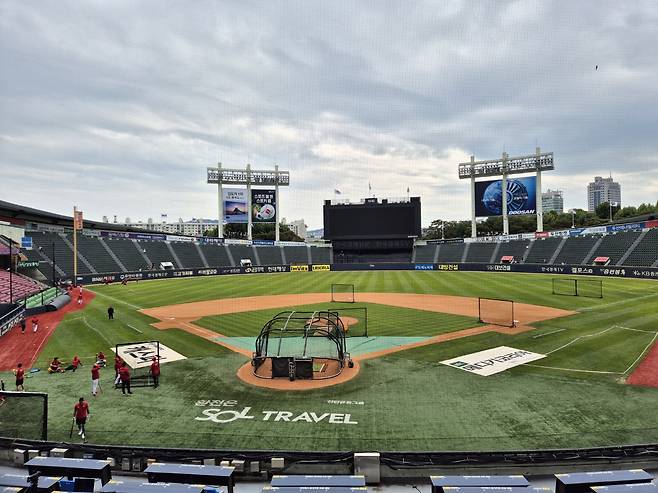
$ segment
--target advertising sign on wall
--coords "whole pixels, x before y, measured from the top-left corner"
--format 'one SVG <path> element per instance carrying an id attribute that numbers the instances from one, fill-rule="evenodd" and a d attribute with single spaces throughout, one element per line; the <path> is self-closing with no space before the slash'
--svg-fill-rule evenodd
<path id="1" fill-rule="evenodd" d="M 224 188 L 223 191 L 224 217 L 224 221 L 229 224 L 246 224 L 248 221 L 248 206 L 247 193 L 246 189 L 232 188 Z"/>
<path id="2" fill-rule="evenodd" d="M 252 189 L 251 193 L 252 213 L 252 223 L 274 223 L 276 220 L 276 210 L 275 189 L 270 189 L 258 190 Z"/>
<path id="3" fill-rule="evenodd" d="M 498 347 L 462 356 L 448 360 L 441 361 L 442 364 L 482 376 L 488 376 L 546 357 L 545 355 L 517 349 L 505 346 Z"/>
<path id="4" fill-rule="evenodd" d="M 506 193 L 507 211 L 508 215 L 536 214 L 536 177 L 525 177 L 523 178 L 507 179 L 507 188 Z M 475 183 L 475 188 L 476 216 L 481 217 L 498 216 L 502 215 L 502 180 L 489 180 Z"/>

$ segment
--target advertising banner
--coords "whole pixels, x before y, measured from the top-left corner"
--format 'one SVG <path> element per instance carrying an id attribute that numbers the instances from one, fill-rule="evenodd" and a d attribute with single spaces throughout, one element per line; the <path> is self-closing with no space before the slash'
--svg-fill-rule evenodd
<path id="1" fill-rule="evenodd" d="M 504 346 L 469 354 L 448 360 L 441 361 L 441 364 L 449 366 L 482 376 L 489 376 L 517 366 L 541 359 L 547 357 L 545 355 L 517 349 L 505 346 Z"/>
<path id="2" fill-rule="evenodd" d="M 24 250 L 32 250 L 33 246 L 33 244 L 32 237 L 21 237 L 21 248 Z"/>
<path id="3" fill-rule="evenodd" d="M 251 193 L 252 219 L 252 223 L 274 223 L 276 220 L 276 210 L 275 189 L 256 190 L 252 189 Z"/>
<path id="4" fill-rule="evenodd" d="M 332 269 L 331 268 L 329 264 L 315 264 L 313 265 L 312 266 L 312 271 L 316 272 L 317 271 L 328 272 Z"/>
<path id="5" fill-rule="evenodd" d="M 628 223 L 622 224 L 612 225 L 608 227 L 608 232 L 628 231 L 631 230 L 641 230 L 644 223 L 638 222 L 634 223 Z"/>
<path id="6" fill-rule="evenodd" d="M 290 272 L 308 272 L 309 270 L 309 266 L 307 265 L 291 265 L 290 268 Z"/>
<path id="7" fill-rule="evenodd" d="M 275 246 L 275 241 L 273 240 L 258 239 L 254 239 L 253 241 L 252 239 L 252 245 L 261 246 Z"/>
<path id="8" fill-rule="evenodd" d="M 507 188 L 506 192 L 507 208 L 508 215 L 536 214 L 536 177 L 524 177 L 522 178 L 507 179 Z M 475 188 L 476 216 L 481 217 L 498 216 L 502 215 L 502 180 L 488 180 L 475 183 Z"/>
<path id="9" fill-rule="evenodd" d="M 118 238 L 140 240 L 158 240 L 163 241 L 166 239 L 166 235 L 162 234 L 135 233 L 128 232 L 109 231 L 101 231 L 101 237 L 114 238 Z"/>
<path id="10" fill-rule="evenodd" d="M 247 190 L 238 188 L 223 188 L 224 221 L 228 224 L 244 224 L 248 223 L 248 207 Z"/>

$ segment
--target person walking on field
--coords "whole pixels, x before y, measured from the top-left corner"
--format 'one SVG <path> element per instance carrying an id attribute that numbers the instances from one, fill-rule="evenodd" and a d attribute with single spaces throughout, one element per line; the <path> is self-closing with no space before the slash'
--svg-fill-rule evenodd
<path id="1" fill-rule="evenodd" d="M 88 403 L 84 399 L 84 397 L 80 397 L 78 403 L 74 407 L 73 418 L 74 418 L 79 431 L 78 430 L 78 435 L 82 436 L 83 441 L 86 441 L 85 432 L 85 426 L 87 419 L 90 414 L 89 407 Z"/>
<path id="2" fill-rule="evenodd" d="M 120 381 L 119 371 L 122 365 L 123 361 L 123 359 L 118 355 L 116 355 L 114 359 L 115 379 L 114 383 L 115 385 L 115 389 L 118 388 L 118 385 Z"/>
<path id="3" fill-rule="evenodd" d="M 100 366 L 96 363 L 92 366 L 91 370 L 92 386 L 92 396 L 96 396 L 98 392 L 99 388 L 100 372 Z"/>
<path id="4" fill-rule="evenodd" d="M 111 306 L 109 306 L 107 310 L 109 320 L 113 320 L 114 318 L 114 308 Z"/>
<path id="5" fill-rule="evenodd" d="M 15 382 L 16 384 L 16 391 L 25 391 L 24 386 L 24 370 L 22 367 L 22 363 L 18 362 L 17 368 L 14 372 L 16 380 Z"/>
<path id="6" fill-rule="evenodd" d="M 26 321 L 25 317 L 22 317 L 21 320 L 20 324 L 21 330 L 21 334 L 25 334 L 26 328 Z"/>
<path id="7" fill-rule="evenodd" d="M 158 360 L 155 356 L 152 358 L 152 362 L 150 366 L 150 372 L 153 380 L 154 386 L 154 388 L 158 388 L 159 384 L 160 369 L 160 365 Z"/>
<path id="8" fill-rule="evenodd" d="M 39 321 L 37 317 L 35 317 L 31 320 L 33 333 L 36 333 L 38 330 L 38 323 Z"/>
<path id="9" fill-rule="evenodd" d="M 122 391 L 124 395 L 132 394 L 130 386 L 130 371 L 128 367 L 126 362 L 124 361 L 121 366 L 119 370 L 119 377 L 121 381 Z"/>

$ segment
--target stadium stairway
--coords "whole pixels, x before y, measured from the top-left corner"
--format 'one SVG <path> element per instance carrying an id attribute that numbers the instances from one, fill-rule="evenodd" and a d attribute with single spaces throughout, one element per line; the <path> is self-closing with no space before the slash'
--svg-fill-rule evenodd
<path id="1" fill-rule="evenodd" d="M 261 265 L 279 265 L 285 263 L 282 258 L 282 251 L 281 247 L 273 246 L 264 246 L 257 248 L 258 257 Z"/>
<path id="2" fill-rule="evenodd" d="M 85 255 L 82 250 L 78 245 L 77 252 L 77 269 L 79 273 L 84 272 L 81 269 L 81 263 L 84 264 L 91 273 L 97 273 L 91 263 L 87 260 Z M 73 234 L 67 236 L 66 234 L 59 234 L 65 244 L 68 246 L 71 252 L 75 252 L 74 242 L 76 242 L 83 236 L 81 233 L 77 233 L 75 241 L 73 238 Z"/>
<path id="3" fill-rule="evenodd" d="M 553 263 L 558 264 L 581 265 L 600 239 L 598 236 L 576 236 L 567 238 L 559 254 L 556 258 Z"/>
<path id="4" fill-rule="evenodd" d="M 500 243 L 500 247 L 492 263 L 499 263 L 503 256 L 513 256 L 516 263 L 520 263 L 523 262 L 524 258 L 527 254 L 530 240 L 523 239 L 519 240 L 514 240 Z"/>
<path id="5" fill-rule="evenodd" d="M 640 240 L 625 259 L 623 259 L 623 265 L 632 266 L 657 266 L 658 260 L 658 228 L 653 228 L 644 232 L 644 236 L 637 239 Z"/>
<path id="6" fill-rule="evenodd" d="M 415 247 L 414 251 L 415 253 L 415 257 L 414 261 L 418 263 L 433 263 L 435 254 L 436 253 L 437 245 L 420 245 Z"/>
<path id="7" fill-rule="evenodd" d="M 204 244 L 199 246 L 202 253 L 206 259 L 209 267 L 226 267 L 234 265 L 229 258 L 226 246 L 222 245 L 214 245 Z"/>
<path id="8" fill-rule="evenodd" d="M 181 269 L 184 267 L 173 248 L 171 243 L 167 241 L 166 240 L 165 245 L 169 253 L 173 259 L 174 268 Z"/>
<path id="9" fill-rule="evenodd" d="M 101 243 L 99 238 L 82 235 L 78 235 L 78 251 L 91 265 L 96 273 L 107 273 L 120 272 L 123 270 L 107 252 L 106 248 Z"/>
<path id="10" fill-rule="evenodd" d="M 105 241 L 104 242 L 103 238 L 99 238 L 99 242 L 103 248 L 104 248 L 107 253 L 115 262 L 120 268 L 122 272 L 126 272 L 127 270 L 126 268 L 120 260 L 109 247 Z"/>
<path id="11" fill-rule="evenodd" d="M 485 243 L 471 243 L 470 242 L 465 261 L 467 263 L 489 263 L 497 244 L 492 242 Z"/>
<path id="12" fill-rule="evenodd" d="M 258 265 L 257 260 L 254 255 L 253 249 L 251 246 L 243 245 L 227 245 L 229 251 L 234 261 L 234 265 L 239 266 L 242 259 L 250 259 L 254 265 Z"/>
<path id="13" fill-rule="evenodd" d="M 182 268 L 202 268 L 207 267 L 207 265 L 202 258 L 200 254 L 200 251 L 195 243 L 189 242 L 173 242 L 169 244 L 178 261 L 181 264 Z"/>
<path id="14" fill-rule="evenodd" d="M 162 241 L 146 241 L 138 240 L 137 245 L 148 258 L 155 269 L 157 269 L 162 262 L 171 262 L 175 264 L 175 260 L 168 247 L 166 242 Z"/>
<path id="15" fill-rule="evenodd" d="M 549 237 L 547 238 L 538 238 L 531 242 L 528 253 L 525 259 L 524 263 L 531 264 L 548 264 L 555 253 L 563 238 L 559 237 Z"/>
<path id="16" fill-rule="evenodd" d="M 465 244 L 461 243 L 448 243 L 446 244 L 442 244 L 439 252 L 438 253 L 437 262 L 461 262 L 462 256 L 464 252 L 465 248 Z"/>
<path id="17" fill-rule="evenodd" d="M 138 246 L 133 240 L 123 239 L 108 239 L 105 243 L 121 262 L 127 271 L 134 271 L 145 270 L 150 267 L 149 262 L 146 261 L 140 251 Z"/>
<path id="18" fill-rule="evenodd" d="M 601 256 L 610 258 L 609 265 L 617 265 L 622 256 L 626 253 L 634 242 L 638 239 L 640 232 L 636 231 L 631 231 L 627 232 L 620 232 L 604 236 L 596 248 L 585 261 L 586 264 L 591 264 L 595 258 Z"/>
<path id="19" fill-rule="evenodd" d="M 73 277 L 73 251 L 59 233 L 44 232 L 42 233 L 32 233 L 33 244 L 36 249 L 40 248 L 41 253 L 48 258 L 52 262 L 52 253 L 54 247 L 55 262 L 57 269 L 59 275 L 64 276 Z M 91 271 L 84 262 L 78 262 L 78 272 L 84 274 L 89 274 Z"/>
<path id="20" fill-rule="evenodd" d="M 284 249 L 287 264 L 309 264 L 309 254 L 307 246 L 284 246 L 283 251 Z"/>

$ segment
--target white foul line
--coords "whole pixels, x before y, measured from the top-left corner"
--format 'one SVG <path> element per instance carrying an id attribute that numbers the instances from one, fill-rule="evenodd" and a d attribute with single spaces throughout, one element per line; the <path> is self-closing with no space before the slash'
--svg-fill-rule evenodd
<path id="1" fill-rule="evenodd" d="M 601 371 L 576 369 L 556 367 L 540 365 L 532 364 L 526 364 L 525 366 L 537 367 L 538 368 L 558 370 L 562 371 L 581 372 L 585 373 L 606 374 L 620 375 L 623 373 L 617 372 Z"/>
<path id="2" fill-rule="evenodd" d="M 581 339 L 589 337 L 593 337 L 604 333 L 615 328 L 615 326 L 614 326 L 609 327 L 609 328 L 597 333 L 580 336 L 576 338 L 570 342 L 558 348 L 546 353 L 548 355 L 565 348 Z"/>
<path id="3" fill-rule="evenodd" d="M 129 324 L 127 324 L 128 327 L 132 329 L 141 334 L 143 333 L 142 331 L 133 326 Z"/>
<path id="4" fill-rule="evenodd" d="M 567 330 L 563 328 L 550 332 L 541 334 L 533 336 L 533 339 L 539 338 L 545 336 L 561 332 L 562 331 Z"/>
<path id="5" fill-rule="evenodd" d="M 655 342 L 658 337 L 658 333 L 656 333 L 652 339 L 635 361 L 622 373 L 624 374 L 628 373 L 635 365 L 644 355 L 653 344 Z"/>

